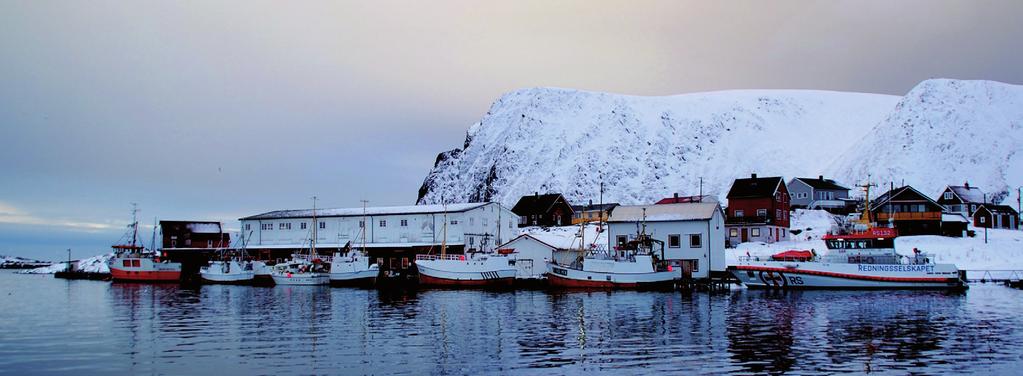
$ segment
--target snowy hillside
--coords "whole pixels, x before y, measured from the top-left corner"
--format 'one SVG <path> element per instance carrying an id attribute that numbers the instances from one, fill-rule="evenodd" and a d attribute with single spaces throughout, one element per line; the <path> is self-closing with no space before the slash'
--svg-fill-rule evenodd
<path id="1" fill-rule="evenodd" d="M 705 191 L 723 196 L 734 178 L 756 172 L 761 175 L 818 175 L 834 157 L 836 150 L 845 150 L 889 113 L 900 98 L 895 96 L 817 91 L 727 91 L 660 97 L 627 96 L 562 89 L 542 88 L 510 92 L 495 102 L 480 123 L 470 126 L 463 148 L 442 153 L 420 191 L 420 203 L 480 201 L 490 199 L 511 207 L 521 195 L 539 192 L 562 192 L 570 201 L 581 202 L 597 198 L 600 180 L 605 182 L 605 201 L 627 204 L 647 203 L 676 193 L 697 194 L 702 176 Z"/>
<path id="2" fill-rule="evenodd" d="M 520 196 L 537 192 L 559 192 L 578 204 L 597 197 L 600 180 L 605 181 L 605 201 L 627 204 L 648 203 L 677 192 L 686 195 L 698 194 L 700 177 L 704 182 L 704 191 L 723 197 L 733 179 L 756 172 L 761 176 L 781 175 L 785 177 L 828 175 L 851 186 L 871 173 L 880 184 L 894 177 L 933 195 L 947 184 L 961 184 L 965 179 L 993 194 L 1023 184 L 1023 157 L 1015 152 L 1023 147 L 1023 87 L 985 81 L 927 80 L 904 97 L 840 92 L 780 90 L 725 91 L 661 97 L 641 97 L 548 88 L 518 90 L 499 98 L 480 122 L 470 127 L 462 148 L 442 153 L 421 187 L 419 204 L 494 200 L 511 207 Z"/>
<path id="3" fill-rule="evenodd" d="M 76 270 L 91 273 L 110 273 L 108 263 L 113 257 L 114 253 L 107 253 L 80 260 L 77 260 Z M 23 271 L 22 274 L 51 274 L 67 270 L 67 262 L 62 263 L 58 262 L 50 266 Z"/>
<path id="4" fill-rule="evenodd" d="M 1015 188 L 1023 183 L 1023 143 L 1023 86 L 986 81 L 929 80 L 918 85 L 900 101 L 893 112 L 862 140 L 838 159 L 830 170 L 830 175 L 846 177 L 873 175 L 880 184 L 894 181 L 898 187 L 902 180 L 934 198 L 947 185 L 961 185 L 968 180 L 971 185 L 980 187 L 997 203 L 1011 195 L 1011 202 L 1015 202 Z"/>

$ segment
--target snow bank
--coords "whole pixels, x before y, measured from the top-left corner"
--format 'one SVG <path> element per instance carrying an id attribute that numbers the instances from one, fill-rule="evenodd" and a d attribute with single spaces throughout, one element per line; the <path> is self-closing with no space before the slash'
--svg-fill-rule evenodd
<path id="1" fill-rule="evenodd" d="M 110 273 L 108 263 L 114 256 L 113 252 L 108 254 L 99 255 L 77 261 L 77 270 L 92 273 Z M 61 262 L 48 266 L 19 272 L 23 274 L 53 274 L 67 269 L 66 262 Z"/>
<path id="2" fill-rule="evenodd" d="M 527 227 L 520 229 L 522 234 L 527 234 L 545 243 L 558 248 L 579 248 L 581 239 L 579 235 L 580 226 L 564 226 L 562 227 Z M 598 234 L 596 225 L 587 225 L 585 228 L 585 240 L 587 245 L 596 244 L 596 246 L 606 248 L 608 243 L 608 238 L 606 226 L 602 232 Z"/>

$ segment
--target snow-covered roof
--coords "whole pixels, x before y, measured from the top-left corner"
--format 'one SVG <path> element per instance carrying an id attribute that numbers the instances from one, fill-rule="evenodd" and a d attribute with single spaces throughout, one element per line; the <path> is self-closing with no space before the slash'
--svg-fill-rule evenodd
<path id="1" fill-rule="evenodd" d="M 964 186 L 948 186 L 963 202 L 968 203 L 984 203 L 984 193 L 978 187 Z"/>
<path id="2" fill-rule="evenodd" d="M 424 214 L 448 212 L 462 212 L 480 207 L 489 203 L 461 203 L 444 205 L 437 204 L 433 205 L 393 206 L 377 207 L 369 207 L 365 208 L 365 215 L 390 215 L 413 214 Z M 242 218 L 240 220 L 281 219 L 288 218 L 308 218 L 312 217 L 312 209 L 301 209 L 297 210 L 283 210 L 273 211 Z M 364 213 L 363 208 L 342 208 L 316 209 L 316 216 L 321 217 L 362 216 Z"/>
<path id="3" fill-rule="evenodd" d="M 969 222 L 966 218 L 959 214 L 955 214 L 943 213 L 942 216 L 942 222 L 954 222 L 969 223 Z"/>
<path id="4" fill-rule="evenodd" d="M 187 228 L 193 233 L 222 233 L 223 231 L 219 223 L 188 223 Z"/>
<path id="5" fill-rule="evenodd" d="M 664 221 L 678 221 L 701 220 L 711 219 L 716 211 L 721 209 L 717 203 L 680 203 L 676 204 L 645 205 L 629 206 L 620 206 L 614 210 L 608 222 L 635 222 L 644 220 L 649 222 Z"/>

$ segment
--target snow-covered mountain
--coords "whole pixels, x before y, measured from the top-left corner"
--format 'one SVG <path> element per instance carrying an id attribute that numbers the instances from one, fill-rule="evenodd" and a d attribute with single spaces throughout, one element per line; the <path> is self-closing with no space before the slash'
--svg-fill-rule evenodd
<path id="1" fill-rule="evenodd" d="M 946 185 L 962 185 L 965 181 L 984 190 L 993 202 L 999 202 L 1011 195 L 1015 203 L 1015 188 L 1023 183 L 1023 86 L 987 81 L 969 81 L 936 79 L 922 82 L 905 96 L 888 116 L 861 140 L 835 161 L 829 173 L 844 178 L 871 175 L 880 183 L 894 182 L 897 187 L 904 182 L 935 198 Z"/>
<path id="2" fill-rule="evenodd" d="M 457 202 L 491 200 L 512 206 L 520 196 L 537 192 L 561 192 L 571 201 L 582 203 L 598 197 L 600 181 L 605 183 L 604 201 L 628 204 L 651 202 L 675 193 L 696 195 L 702 178 L 704 192 L 724 196 L 733 179 L 755 172 L 761 176 L 810 177 L 825 174 L 852 185 L 867 175 L 857 166 L 870 166 L 874 176 L 897 175 L 928 193 L 968 179 L 992 192 L 1023 181 L 1017 149 L 1021 123 L 1019 100 L 1023 87 L 982 81 L 925 80 L 906 97 L 872 94 L 795 90 L 749 90 L 700 93 L 661 97 L 642 97 L 550 88 L 524 89 L 507 94 L 498 99 L 479 123 L 471 125 L 462 148 L 441 153 L 420 190 L 419 203 Z M 984 133 L 988 124 L 1000 134 L 977 137 L 942 137 L 963 126 L 972 126 L 971 133 Z M 905 169 L 885 173 L 875 167 L 905 164 Z M 953 151 L 944 162 L 934 163 L 937 151 Z"/>

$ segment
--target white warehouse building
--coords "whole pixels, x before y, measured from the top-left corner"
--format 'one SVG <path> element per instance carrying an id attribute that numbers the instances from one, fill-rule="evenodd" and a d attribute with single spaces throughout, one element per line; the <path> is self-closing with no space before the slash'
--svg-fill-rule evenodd
<path id="1" fill-rule="evenodd" d="M 726 277 L 724 215 L 720 205 L 714 202 L 629 206 L 620 206 L 615 209 L 608 221 L 608 247 L 611 249 L 635 239 L 644 224 L 648 235 L 664 243 L 664 258 L 679 267 L 692 272 L 691 277 L 695 279 L 701 279 Z"/>
<path id="2" fill-rule="evenodd" d="M 379 262 L 384 269 L 406 269 L 414 262 L 415 254 L 439 253 L 446 230 L 448 252 L 460 253 L 470 249 L 492 248 L 506 240 L 517 236 L 518 216 L 497 203 L 466 203 L 442 205 L 423 205 L 392 207 L 371 207 L 355 208 L 316 209 L 317 249 L 320 254 L 328 254 L 350 243 L 354 249 L 363 246 L 362 229 L 367 223 L 365 245 L 372 262 Z M 241 234 L 248 252 L 270 259 L 287 257 L 291 253 L 309 247 L 313 223 L 311 209 L 279 210 L 241 218 Z"/>

